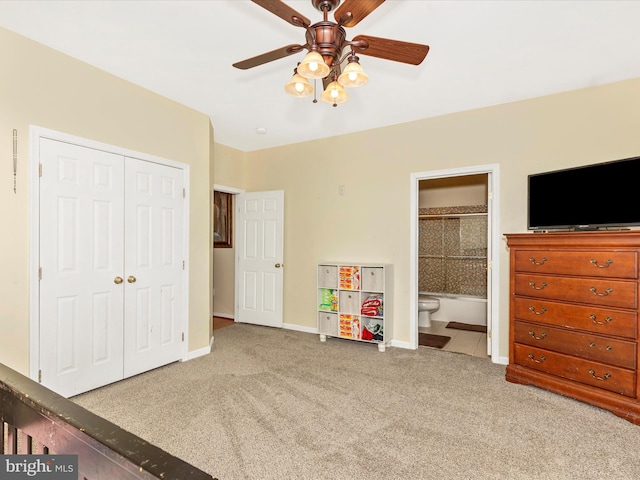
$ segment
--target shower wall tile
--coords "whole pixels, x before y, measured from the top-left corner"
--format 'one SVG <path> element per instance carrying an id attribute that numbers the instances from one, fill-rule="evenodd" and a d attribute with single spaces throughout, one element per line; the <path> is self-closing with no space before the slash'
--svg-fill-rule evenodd
<path id="1" fill-rule="evenodd" d="M 440 258 L 419 258 L 419 278 L 418 291 L 438 292 L 442 292 L 445 287 L 445 277 L 444 260 Z"/>
<path id="2" fill-rule="evenodd" d="M 425 291 L 486 297 L 487 291 L 486 259 L 487 253 L 487 216 L 471 216 L 467 217 L 445 217 L 419 218 L 419 291 Z M 465 206 L 461 207 L 451 207 L 420 209 L 420 215 L 453 215 L 467 213 L 486 212 L 486 206 Z"/>
<path id="3" fill-rule="evenodd" d="M 443 228 L 441 219 L 430 219 L 428 218 L 419 220 L 419 255 L 434 255 L 439 256 L 443 255 L 442 229 Z"/>
<path id="4" fill-rule="evenodd" d="M 460 218 L 445 218 L 440 221 L 442 221 L 444 233 L 443 234 L 443 248 L 444 254 L 448 256 L 460 254 Z"/>

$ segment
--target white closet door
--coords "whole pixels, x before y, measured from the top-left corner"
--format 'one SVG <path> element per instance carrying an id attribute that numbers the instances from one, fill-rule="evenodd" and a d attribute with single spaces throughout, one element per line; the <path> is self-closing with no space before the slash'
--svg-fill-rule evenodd
<path id="1" fill-rule="evenodd" d="M 40 161 L 43 169 L 40 184 L 40 266 L 42 270 L 40 285 L 40 365 L 42 384 L 64 396 L 71 396 L 121 379 L 123 375 L 123 283 L 116 283 L 123 274 L 124 157 L 88 148 L 46 139 L 40 139 Z"/>
<path id="2" fill-rule="evenodd" d="M 126 157 L 125 190 L 126 207 L 125 222 L 125 277 L 124 376 L 128 377 L 180 359 L 183 351 L 183 339 L 184 311 L 183 264 L 184 222 L 183 173 L 180 169 Z"/>

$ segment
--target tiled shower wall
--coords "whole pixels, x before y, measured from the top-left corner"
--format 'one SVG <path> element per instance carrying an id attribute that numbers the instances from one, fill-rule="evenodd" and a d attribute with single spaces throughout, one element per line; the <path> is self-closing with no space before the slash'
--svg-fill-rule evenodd
<path id="1" fill-rule="evenodd" d="M 487 254 L 487 207 L 483 205 L 434 208 L 421 208 L 419 223 L 419 291 L 487 297 L 487 274 L 486 270 Z"/>

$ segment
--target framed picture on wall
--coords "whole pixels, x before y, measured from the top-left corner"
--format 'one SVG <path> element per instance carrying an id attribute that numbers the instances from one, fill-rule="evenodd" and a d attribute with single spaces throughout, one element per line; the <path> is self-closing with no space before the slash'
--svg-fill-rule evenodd
<path id="1" fill-rule="evenodd" d="M 233 245 L 232 241 L 233 209 L 233 195 L 229 193 L 214 191 L 214 248 L 231 248 Z"/>

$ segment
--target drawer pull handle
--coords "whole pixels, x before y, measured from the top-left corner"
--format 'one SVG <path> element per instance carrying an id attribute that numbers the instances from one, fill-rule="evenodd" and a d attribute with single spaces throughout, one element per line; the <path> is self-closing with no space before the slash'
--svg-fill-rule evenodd
<path id="1" fill-rule="evenodd" d="M 529 260 L 532 264 L 537 265 L 543 265 L 547 260 L 547 258 L 546 257 L 542 257 L 541 261 L 537 263 L 534 257 L 530 257 Z"/>
<path id="2" fill-rule="evenodd" d="M 546 307 L 543 307 L 540 312 L 536 312 L 534 306 L 529 306 L 529 310 L 534 314 L 537 315 L 541 315 L 545 313 L 546 313 L 547 310 Z"/>
<path id="3" fill-rule="evenodd" d="M 606 260 L 605 265 L 598 265 L 598 261 L 595 259 L 591 259 L 590 262 L 591 263 L 595 266 L 599 268 L 608 268 L 613 262 L 614 261 L 610 259 Z"/>
<path id="4" fill-rule="evenodd" d="M 613 320 L 612 317 L 606 317 L 604 321 L 598 321 L 596 316 L 594 314 L 590 314 L 589 317 L 595 325 L 596 324 L 601 325 L 605 325 Z"/>
<path id="5" fill-rule="evenodd" d="M 535 359 L 533 354 L 531 353 L 527 355 L 532 361 L 539 364 L 544 362 L 546 359 L 546 357 L 545 356 L 541 356 L 539 360 L 537 360 Z"/>
<path id="6" fill-rule="evenodd" d="M 605 348 L 606 351 L 609 351 L 613 350 L 613 347 L 609 345 L 608 344 Z M 596 346 L 596 343 L 594 342 L 590 342 L 588 346 L 592 348 Z"/>
<path id="7" fill-rule="evenodd" d="M 603 296 L 607 296 L 612 293 L 613 293 L 613 289 L 612 288 L 608 288 L 602 293 L 597 293 L 597 288 L 595 287 L 590 287 L 590 291 L 592 291 L 596 296 L 605 297 Z"/>
<path id="8" fill-rule="evenodd" d="M 541 287 L 536 287 L 535 284 L 536 283 L 532 281 L 528 283 L 532 288 L 536 290 L 540 290 L 544 289 L 547 285 L 547 283 L 546 282 L 542 282 L 540 286 Z"/>
<path id="9" fill-rule="evenodd" d="M 604 376 L 601 377 L 596 375 L 594 369 L 590 369 L 589 372 L 595 380 L 596 379 L 602 381 L 604 381 L 612 377 L 610 373 L 605 373 Z"/>
<path id="10" fill-rule="evenodd" d="M 543 332 L 540 336 L 536 336 L 534 331 L 532 330 L 531 330 L 528 332 L 530 336 L 537 340 L 541 340 L 545 338 L 547 335 L 547 334 Z"/>

